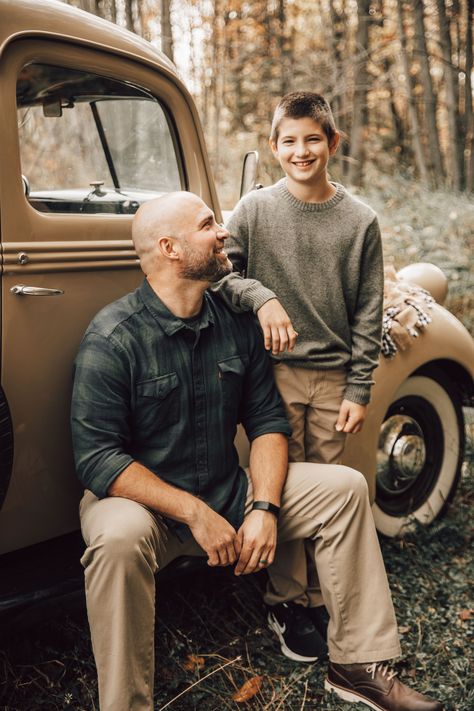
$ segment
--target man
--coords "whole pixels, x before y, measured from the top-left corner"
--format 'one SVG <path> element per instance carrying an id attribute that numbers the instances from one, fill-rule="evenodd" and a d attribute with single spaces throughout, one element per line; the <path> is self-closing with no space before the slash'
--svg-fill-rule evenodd
<path id="1" fill-rule="evenodd" d="M 78 474 L 86 489 L 80 510 L 82 529 L 87 548 L 82 560 L 85 570 L 88 615 L 99 681 L 101 711 L 140 711 L 153 709 L 155 572 L 180 555 L 204 555 L 211 566 L 235 565 L 235 574 L 247 574 L 271 565 L 278 552 L 277 543 L 309 538 L 321 579 L 322 593 L 330 615 L 328 638 L 330 662 L 327 687 L 349 700 L 366 702 L 374 708 L 401 711 L 441 711 L 441 705 L 404 687 L 385 666 L 377 663 L 399 654 L 399 644 L 392 604 L 363 477 L 345 466 L 288 463 L 287 439 L 290 432 L 259 332 L 251 315 L 234 315 L 205 289 L 232 269 L 223 248 L 228 232 L 216 224 L 212 211 L 196 196 L 182 191 L 148 202 L 140 208 L 133 222 L 134 242 L 146 279 L 135 292 L 104 308 L 89 325 L 77 357 L 72 412 L 73 437 Z M 270 613 L 283 650 L 298 648 L 304 660 L 315 659 L 324 653 L 319 635 L 301 607 L 299 618 L 284 617 L 285 603 Z M 237 421 L 241 420 L 251 443 L 249 474 L 241 470 L 233 443 Z M 269 588 L 265 601 L 269 606 L 282 595 L 280 574 L 280 590 Z M 291 589 L 293 561 L 287 560 L 287 581 Z"/>

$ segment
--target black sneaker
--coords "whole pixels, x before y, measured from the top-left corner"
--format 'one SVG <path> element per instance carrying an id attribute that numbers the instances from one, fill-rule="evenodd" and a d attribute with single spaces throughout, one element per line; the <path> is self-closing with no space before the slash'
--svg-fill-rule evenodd
<path id="1" fill-rule="evenodd" d="M 325 605 L 315 607 L 309 607 L 305 608 L 306 612 L 316 628 L 320 635 L 324 640 L 327 640 L 327 632 L 329 621 L 329 615 Z"/>
<path id="2" fill-rule="evenodd" d="M 328 651 L 326 643 L 317 630 L 307 613 L 306 607 L 291 602 L 271 606 L 267 606 L 268 612 L 268 625 L 278 636 L 283 654 L 294 661 L 309 662 L 325 659 Z"/>

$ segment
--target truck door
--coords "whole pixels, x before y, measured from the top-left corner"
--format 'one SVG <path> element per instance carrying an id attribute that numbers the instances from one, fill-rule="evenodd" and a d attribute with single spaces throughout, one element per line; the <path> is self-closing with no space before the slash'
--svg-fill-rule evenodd
<path id="1" fill-rule="evenodd" d="M 0 513 L 0 554 L 69 532 L 78 526 L 77 506 L 80 494 L 74 471 L 69 430 L 69 414 L 73 361 L 82 335 L 93 315 L 103 306 L 135 288 L 143 278 L 130 237 L 132 216 L 141 202 L 166 192 L 190 188 L 208 197 L 195 152 L 196 130 L 189 107 L 170 77 L 117 55 L 59 41 L 17 40 L 4 52 L 0 82 L 2 160 L 0 170 L 2 275 L 1 288 L 1 384 L 8 403 L 14 440 L 14 460 L 10 478 L 3 471 L 5 496 Z"/>

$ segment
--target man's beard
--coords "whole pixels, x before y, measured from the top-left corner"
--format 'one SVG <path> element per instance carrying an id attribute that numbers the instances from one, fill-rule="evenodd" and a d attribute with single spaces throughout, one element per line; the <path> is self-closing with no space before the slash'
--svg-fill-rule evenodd
<path id="1" fill-rule="evenodd" d="M 180 275 L 182 278 L 196 281 L 204 281 L 212 283 L 217 282 L 232 271 L 232 265 L 229 259 L 223 260 L 216 253 L 209 257 L 203 257 L 202 254 L 192 249 L 186 242 L 184 252 L 186 260 L 181 268 Z"/>

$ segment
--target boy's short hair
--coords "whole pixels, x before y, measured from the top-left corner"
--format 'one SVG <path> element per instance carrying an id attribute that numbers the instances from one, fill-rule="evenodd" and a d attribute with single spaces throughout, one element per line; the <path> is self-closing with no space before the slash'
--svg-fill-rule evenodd
<path id="1" fill-rule="evenodd" d="M 322 95 L 316 93 L 305 91 L 296 91 L 287 94 L 280 100 L 275 110 L 273 117 L 270 136 L 270 140 L 275 143 L 277 142 L 281 121 L 285 118 L 291 118 L 296 119 L 308 117 L 313 119 L 320 124 L 330 145 L 336 133 L 336 128 L 334 118 L 328 102 Z"/>

